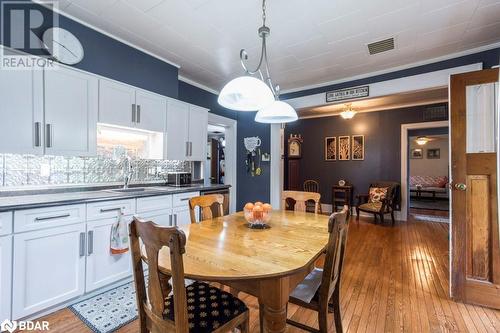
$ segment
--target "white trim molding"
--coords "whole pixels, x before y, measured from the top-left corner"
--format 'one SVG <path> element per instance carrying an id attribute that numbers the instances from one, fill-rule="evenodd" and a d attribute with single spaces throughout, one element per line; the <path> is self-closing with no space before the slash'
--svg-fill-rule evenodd
<path id="1" fill-rule="evenodd" d="M 281 194 L 283 190 L 284 168 L 284 162 L 283 158 L 284 150 L 284 128 L 279 124 L 272 124 L 270 127 L 270 143 L 271 147 L 270 152 L 271 156 L 270 171 L 270 204 L 276 209 L 281 209 Z"/>
<path id="2" fill-rule="evenodd" d="M 237 121 L 232 119 L 209 112 L 208 115 L 208 122 L 209 124 L 221 126 L 225 128 L 226 149 L 225 154 L 225 179 L 224 183 L 227 185 L 231 185 L 230 192 L 230 205 L 229 207 L 230 213 L 236 212 L 237 188 Z"/>
<path id="3" fill-rule="evenodd" d="M 406 221 L 408 216 L 408 199 L 409 195 L 408 186 L 408 176 L 409 143 L 408 134 L 409 130 L 420 129 L 436 128 L 445 127 L 449 127 L 449 121 L 437 121 L 433 122 L 427 122 L 404 124 L 401 125 L 401 193 L 401 208 L 400 215 L 398 220 Z M 450 156 L 447 157 L 450 159 Z"/>

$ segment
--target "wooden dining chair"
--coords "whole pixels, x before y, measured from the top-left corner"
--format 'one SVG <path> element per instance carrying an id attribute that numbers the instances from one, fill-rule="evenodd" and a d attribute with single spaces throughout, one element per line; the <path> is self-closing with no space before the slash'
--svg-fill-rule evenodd
<path id="1" fill-rule="evenodd" d="M 320 211 L 320 204 L 321 194 L 312 192 L 292 191 L 282 191 L 282 204 L 283 210 L 290 206 L 289 201 L 291 198 L 295 203 L 292 210 L 297 211 L 306 212 L 307 204 L 308 201 L 314 201 L 314 213 L 318 214 Z"/>
<path id="2" fill-rule="evenodd" d="M 215 217 L 220 217 L 224 215 L 223 211 L 224 197 L 222 194 L 210 194 L 191 198 L 189 201 L 191 223 L 195 223 L 214 218 Z M 195 211 L 196 207 L 201 208 L 201 212 L 200 221 L 197 221 Z"/>
<path id="3" fill-rule="evenodd" d="M 333 213 L 330 217 L 328 226 L 329 238 L 326 250 L 326 257 L 323 270 L 315 269 L 308 275 L 304 281 L 300 283 L 290 295 L 289 302 L 318 312 L 319 330 L 287 318 L 287 322 L 291 325 L 310 332 L 328 333 L 328 313 L 331 308 L 334 314 L 335 328 L 337 333 L 343 332 L 341 319 L 340 298 L 340 285 L 348 228 L 347 218 L 349 209 L 346 204 L 341 212 Z"/>
<path id="4" fill-rule="evenodd" d="M 243 302 L 229 293 L 225 292 L 206 283 L 197 281 L 186 287 L 184 280 L 183 255 L 185 251 L 186 237 L 182 230 L 175 227 L 163 227 L 151 222 L 146 222 L 134 218 L 130 226 L 130 235 L 137 305 L 141 333 L 154 332 L 196 333 L 221 332 L 227 332 L 238 327 L 242 333 L 249 333 L 249 310 Z M 159 271 L 158 260 L 162 247 L 168 247 L 169 251 L 164 253 L 170 256 L 172 285 L 168 283 L 170 277 Z M 149 269 L 149 280 L 146 288 L 143 266 L 143 259 L 147 262 Z M 141 251 L 140 239 L 142 242 L 145 253 Z"/>
<path id="5" fill-rule="evenodd" d="M 306 192 L 314 192 L 318 193 L 320 192 L 319 188 L 319 184 L 317 181 L 313 180 L 305 180 L 303 184 L 303 190 Z"/>

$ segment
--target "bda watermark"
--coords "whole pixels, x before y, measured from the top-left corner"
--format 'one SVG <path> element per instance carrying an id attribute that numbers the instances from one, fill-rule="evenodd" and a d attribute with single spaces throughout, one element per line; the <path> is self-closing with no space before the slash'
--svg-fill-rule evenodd
<path id="1" fill-rule="evenodd" d="M 58 14 L 54 10 L 58 6 L 58 1 L 45 1 L 34 3 L 31 1 L 2 1 L 0 10 L 1 14 L 0 21 L 0 44 L 8 47 L 4 47 L 0 48 L 0 69 L 23 70 L 28 70 L 45 68 L 47 69 L 54 68 L 57 64 L 47 52 L 47 47 L 40 36 L 47 27 L 58 27 Z"/>
<path id="2" fill-rule="evenodd" d="M 22 331 L 46 331 L 50 330 L 48 321 L 17 321 L 13 320 L 13 321 L 6 319 L 0 325 L 0 332 L 8 332 L 12 333 L 18 329 Z"/>

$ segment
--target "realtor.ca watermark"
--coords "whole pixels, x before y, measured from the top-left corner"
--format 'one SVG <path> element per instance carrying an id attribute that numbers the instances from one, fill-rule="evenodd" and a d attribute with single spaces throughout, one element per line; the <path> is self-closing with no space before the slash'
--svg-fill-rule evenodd
<path id="1" fill-rule="evenodd" d="M 17 330 L 24 331 L 48 331 L 50 330 L 48 321 L 18 321 L 5 319 L 0 325 L 0 332 L 7 332 L 12 333 Z"/>
<path id="2" fill-rule="evenodd" d="M 36 3 L 20 0 L 22 1 L 2 1 L 0 11 L 1 15 L 0 20 L 0 44 L 5 47 L 0 47 L 0 70 L 22 70 L 45 69 L 54 69 L 58 64 L 52 59 L 44 42 L 42 36 L 47 27 L 58 27 L 58 16 L 57 11 L 54 11 L 58 5 L 58 1 L 40 1 Z"/>

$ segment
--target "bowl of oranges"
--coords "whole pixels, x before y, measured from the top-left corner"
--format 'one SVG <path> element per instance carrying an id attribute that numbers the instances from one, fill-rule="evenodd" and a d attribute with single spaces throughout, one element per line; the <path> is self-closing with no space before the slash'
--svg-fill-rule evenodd
<path id="1" fill-rule="evenodd" d="M 247 221 L 250 228 L 262 229 L 269 228 L 267 224 L 271 218 L 272 206 L 267 203 L 258 202 L 252 203 L 250 202 L 244 205 L 244 216 Z"/>

